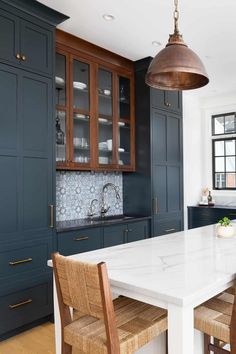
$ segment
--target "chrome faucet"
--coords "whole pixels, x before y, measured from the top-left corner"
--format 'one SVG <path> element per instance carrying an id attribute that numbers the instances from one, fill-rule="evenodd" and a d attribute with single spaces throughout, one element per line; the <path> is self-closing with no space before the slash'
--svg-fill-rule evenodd
<path id="1" fill-rule="evenodd" d="M 105 203 L 105 189 L 109 187 L 112 187 L 115 192 L 116 198 L 116 199 L 120 201 L 121 199 L 118 189 L 118 187 L 114 185 L 115 184 L 108 182 L 110 183 L 107 183 L 103 186 L 102 191 L 102 199 L 101 216 L 104 217 L 105 217 L 106 214 L 110 208 L 110 206 L 107 206 Z"/>
<path id="2" fill-rule="evenodd" d="M 94 212 L 94 205 L 97 201 L 98 204 L 98 199 L 93 199 L 90 204 L 90 206 L 88 210 L 88 214 L 86 214 L 90 217 L 92 217 L 97 214 Z"/>

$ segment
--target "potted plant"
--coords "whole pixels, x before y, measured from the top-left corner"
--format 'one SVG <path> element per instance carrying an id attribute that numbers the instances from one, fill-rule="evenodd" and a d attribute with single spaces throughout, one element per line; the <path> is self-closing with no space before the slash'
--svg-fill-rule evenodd
<path id="1" fill-rule="evenodd" d="M 229 218 L 225 217 L 222 218 L 222 219 L 218 221 L 216 230 L 217 232 L 217 236 L 223 238 L 229 238 L 234 236 L 235 231 L 234 227 L 231 223 L 231 221 Z"/>

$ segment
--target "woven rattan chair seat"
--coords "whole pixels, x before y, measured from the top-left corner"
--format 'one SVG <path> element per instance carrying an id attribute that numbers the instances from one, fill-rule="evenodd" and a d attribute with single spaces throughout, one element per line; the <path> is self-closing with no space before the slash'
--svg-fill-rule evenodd
<path id="1" fill-rule="evenodd" d="M 234 289 L 231 288 L 224 292 L 218 295 L 196 308 L 194 316 L 195 328 L 202 332 L 219 340 L 225 343 L 230 343 L 230 326 L 233 307 L 234 299 Z"/>
<path id="2" fill-rule="evenodd" d="M 125 297 L 120 297 L 114 300 L 114 305 L 120 345 L 120 354 L 129 354 L 133 353 L 163 332 L 167 331 L 167 311 L 163 309 L 156 307 Z M 64 328 L 64 339 L 66 343 L 78 349 L 83 353 L 90 354 L 107 354 L 106 337 L 105 327 L 103 320 L 99 320 L 94 317 L 86 315 L 86 317 L 75 311 L 74 319 L 75 317 L 77 319 Z"/>

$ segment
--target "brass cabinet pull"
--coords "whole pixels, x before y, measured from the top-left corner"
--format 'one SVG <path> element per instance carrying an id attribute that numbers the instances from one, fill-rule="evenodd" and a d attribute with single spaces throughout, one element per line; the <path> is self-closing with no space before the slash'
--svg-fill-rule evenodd
<path id="1" fill-rule="evenodd" d="M 167 107 L 171 107 L 171 104 L 167 102 L 165 102 L 165 106 Z"/>
<path id="2" fill-rule="evenodd" d="M 49 227 L 52 228 L 54 228 L 54 205 L 50 204 L 52 205 L 49 205 L 50 211 L 50 223 Z"/>
<path id="3" fill-rule="evenodd" d="M 16 57 L 19 61 L 21 59 L 21 55 L 18 53 L 17 52 Z"/>
<path id="4" fill-rule="evenodd" d="M 158 213 L 158 198 L 156 197 L 154 198 L 153 199 L 153 211 L 156 216 Z"/>
<path id="5" fill-rule="evenodd" d="M 80 241 L 87 240 L 90 238 L 86 236 L 83 237 L 82 235 L 82 237 L 74 238 L 74 241 Z"/>
<path id="6" fill-rule="evenodd" d="M 26 61 L 26 56 L 24 55 L 21 56 L 22 61 Z"/>
<path id="7" fill-rule="evenodd" d="M 31 261 L 34 259 L 30 258 L 26 258 L 28 259 L 25 259 L 17 261 L 11 261 L 10 260 L 9 265 L 13 266 L 18 265 L 25 263 L 33 262 Z"/>
<path id="8" fill-rule="evenodd" d="M 175 228 L 169 229 L 168 229 L 164 231 L 168 233 L 169 232 L 176 231 L 176 229 Z"/>
<path id="9" fill-rule="evenodd" d="M 230 216 L 236 216 L 236 213 L 229 213 Z"/>
<path id="10" fill-rule="evenodd" d="M 128 229 L 128 232 L 132 232 L 133 230 L 132 229 Z"/>
<path id="11" fill-rule="evenodd" d="M 10 305 L 9 306 L 10 309 L 15 309 L 22 306 L 32 303 L 33 300 L 31 299 L 27 299 L 29 300 L 26 300 L 16 304 Z"/>

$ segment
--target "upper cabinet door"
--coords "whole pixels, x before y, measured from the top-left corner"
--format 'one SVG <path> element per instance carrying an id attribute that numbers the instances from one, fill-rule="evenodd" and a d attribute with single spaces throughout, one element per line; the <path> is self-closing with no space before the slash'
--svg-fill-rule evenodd
<path id="1" fill-rule="evenodd" d="M 71 91 L 71 108 L 73 109 L 72 113 L 71 126 L 70 124 L 72 134 L 71 138 L 73 139 L 72 143 L 73 148 L 71 152 L 72 156 L 71 157 L 73 163 L 77 166 L 83 166 L 85 169 L 89 167 L 91 162 L 91 119 L 93 118 L 91 114 L 91 101 L 90 97 L 91 93 L 90 84 L 90 79 L 91 75 L 90 64 L 81 60 L 77 57 L 73 57 L 71 61 Z"/>
<path id="2" fill-rule="evenodd" d="M 152 107 L 160 109 L 162 109 L 170 111 L 177 113 L 181 113 L 182 109 L 182 92 L 178 91 L 171 91 L 155 89 L 151 89 L 151 103 Z"/>
<path id="3" fill-rule="evenodd" d="M 114 114 L 115 116 L 114 107 L 114 75 L 112 72 L 102 68 L 98 68 L 98 81 L 97 85 L 98 95 L 98 144 L 98 162 L 100 166 L 114 165 L 116 163 L 115 159 L 115 150 L 116 142 L 114 139 Z"/>
<path id="4" fill-rule="evenodd" d="M 68 87 L 67 72 L 66 68 L 68 64 L 68 58 L 66 54 L 62 52 L 58 52 L 56 55 L 56 74 L 55 78 L 56 98 L 56 115 L 55 119 L 56 133 L 56 160 L 58 166 L 65 167 L 69 160 L 68 153 L 68 144 L 69 138 L 68 131 L 67 126 L 68 128 L 69 107 L 68 102 Z"/>
<path id="5" fill-rule="evenodd" d="M 21 65 L 32 70 L 47 74 L 52 74 L 52 54 L 51 50 L 52 46 L 52 32 L 46 29 L 27 21 L 21 20 L 20 43 Z"/>
<path id="6" fill-rule="evenodd" d="M 165 91 L 165 103 L 166 103 L 169 110 L 177 113 L 181 113 L 182 109 L 182 92 L 178 91 Z"/>
<path id="7" fill-rule="evenodd" d="M 118 164 L 122 169 L 126 167 L 132 167 L 133 146 L 132 142 L 134 142 L 132 138 L 133 134 L 133 124 L 132 118 L 133 120 L 131 109 L 131 82 L 130 78 L 118 75 L 118 142 L 117 146 L 118 154 Z"/>
<path id="8" fill-rule="evenodd" d="M 19 19 L 15 16 L 1 9 L 0 10 L 0 49 L 1 47 L 0 54 L 0 59 L 11 62 L 12 63 L 18 64 L 20 63 L 20 59 L 19 36 Z"/>

